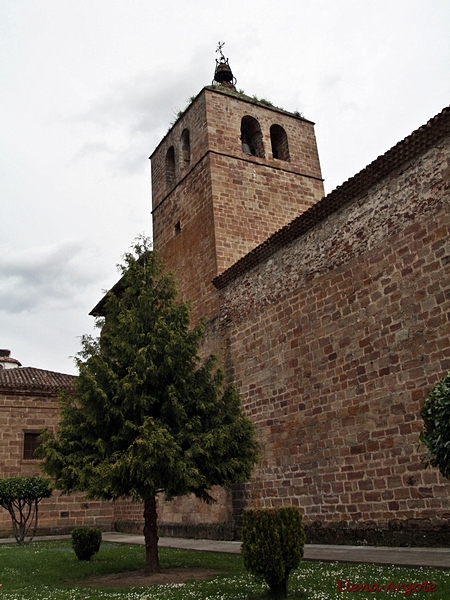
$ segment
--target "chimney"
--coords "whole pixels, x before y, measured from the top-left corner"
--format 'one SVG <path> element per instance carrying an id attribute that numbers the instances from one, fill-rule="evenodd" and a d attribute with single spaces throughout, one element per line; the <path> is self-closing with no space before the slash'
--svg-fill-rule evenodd
<path id="1" fill-rule="evenodd" d="M 11 352 L 7 349 L 0 349 L 0 371 L 6 369 L 18 368 L 18 367 L 22 366 L 20 362 L 16 359 L 15 359 L 10 356 Z"/>

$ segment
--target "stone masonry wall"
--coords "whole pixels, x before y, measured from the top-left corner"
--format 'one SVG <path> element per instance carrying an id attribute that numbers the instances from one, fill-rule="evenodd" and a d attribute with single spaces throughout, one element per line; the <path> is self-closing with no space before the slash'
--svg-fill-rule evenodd
<path id="1" fill-rule="evenodd" d="M 214 222 L 217 252 L 217 273 L 221 273 L 275 232 L 323 197 L 324 193 L 313 123 L 286 112 L 222 92 L 220 87 L 213 91 L 206 89 L 208 129 L 208 142 L 211 153 L 211 181 L 213 188 Z M 243 153 L 240 136 L 243 117 L 251 117 L 257 120 L 261 129 L 264 157 L 257 157 Z M 289 161 L 274 158 L 272 154 L 270 131 L 272 125 L 279 125 L 286 131 L 289 147 Z"/>
<path id="2" fill-rule="evenodd" d="M 175 153 L 175 184 L 179 183 L 198 163 L 204 156 L 208 137 L 205 98 L 204 94 L 200 94 L 191 105 L 182 118 L 177 121 L 160 143 L 151 156 L 152 186 L 152 207 L 154 211 L 163 202 L 169 191 L 166 184 L 165 169 L 165 161 L 168 148 L 173 145 Z M 185 129 L 189 129 L 190 139 L 190 162 L 185 162 L 184 157 L 182 135 Z M 164 227 L 160 227 L 154 234 L 158 235 L 163 232 Z"/>
<path id="3" fill-rule="evenodd" d="M 209 159 L 207 154 L 191 172 L 189 180 L 184 179 L 153 215 L 154 245 L 162 257 L 166 268 L 175 274 L 181 299 L 190 301 L 192 319 L 195 324 L 206 314 L 218 314 L 218 298 L 217 291 L 211 283 L 217 272 L 216 263 L 210 178 Z M 182 231 L 177 232 L 174 228 L 178 222 Z"/>
<path id="4" fill-rule="evenodd" d="M 211 493 L 216 500 L 215 504 L 209 505 L 192 495 L 179 497 L 167 502 L 163 497 L 158 496 L 157 510 L 158 514 L 158 535 L 169 537 L 182 537 L 216 539 L 233 539 L 231 492 L 218 487 L 212 489 Z M 114 529 L 120 531 L 142 533 L 144 525 L 143 516 L 143 504 L 122 500 L 114 503 Z"/>
<path id="5" fill-rule="evenodd" d="M 217 273 L 220 274 L 282 227 L 287 224 L 323 197 L 323 185 L 321 180 L 301 177 L 286 170 L 273 168 L 264 164 L 267 160 L 250 156 L 237 160 L 233 157 L 216 154 L 211 155 L 214 208 L 214 218 L 217 260 Z M 295 202 L 287 199 L 298 199 Z"/>
<path id="6" fill-rule="evenodd" d="M 299 506 L 308 525 L 309 540 L 408 544 L 449 543 L 450 485 L 436 470 L 423 468 L 423 448 L 419 448 L 420 408 L 431 387 L 450 369 L 450 251 L 449 236 L 450 144 L 448 139 L 350 203 L 261 264 L 230 282 L 221 292 L 221 323 L 229 377 L 236 383 L 262 443 L 262 458 L 250 483 L 234 492 L 236 515 L 246 506 L 267 507 L 292 504 Z"/>
<path id="7" fill-rule="evenodd" d="M 10 392 L 0 393 L 0 421 L 2 425 L 0 429 L 0 477 L 25 476 L 42 476 L 38 460 L 23 460 L 23 446 L 24 432 L 38 433 L 44 428 L 55 429 L 58 419 L 58 405 L 56 395 L 42 392 L 16 394 Z M 84 500 L 82 494 L 75 494 L 68 496 L 62 496 L 56 490 L 51 498 L 42 500 L 39 506 L 39 534 L 68 532 L 75 526 L 88 525 L 97 526 L 109 531 L 113 518 L 113 509 L 112 504 Z M 12 535 L 11 519 L 7 511 L 0 507 L 0 537 Z"/>

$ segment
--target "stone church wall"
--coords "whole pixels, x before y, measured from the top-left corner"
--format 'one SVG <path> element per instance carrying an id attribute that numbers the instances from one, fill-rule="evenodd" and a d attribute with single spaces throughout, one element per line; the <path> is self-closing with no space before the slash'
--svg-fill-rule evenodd
<path id="1" fill-rule="evenodd" d="M 419 448 L 420 408 L 431 387 L 450 369 L 450 246 L 449 239 L 450 141 L 445 140 L 392 173 L 259 264 L 228 279 L 221 289 L 221 325 L 229 379 L 235 381 L 243 399 L 244 409 L 256 425 L 263 455 L 250 483 L 234 491 L 234 508 L 237 515 L 243 507 L 299 506 L 308 525 L 308 541 L 327 542 L 449 544 L 450 484 L 433 469 L 423 469 L 424 448 Z"/>
<path id="2" fill-rule="evenodd" d="M 235 532 L 232 517 L 232 504 L 231 491 L 218 487 L 211 489 L 211 494 L 217 503 L 207 504 L 192 495 L 177 497 L 170 501 L 165 501 L 163 495 L 158 495 L 157 507 L 158 519 L 158 535 L 168 537 L 183 537 L 201 539 L 234 539 Z M 142 533 L 144 525 L 143 514 L 143 504 L 124 500 L 114 502 L 114 529 L 118 531 L 138 533 Z"/>

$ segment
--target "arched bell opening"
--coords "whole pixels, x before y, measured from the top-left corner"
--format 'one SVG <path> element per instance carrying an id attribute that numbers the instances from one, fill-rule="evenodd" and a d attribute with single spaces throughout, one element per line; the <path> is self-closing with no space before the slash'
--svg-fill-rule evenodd
<path id="1" fill-rule="evenodd" d="M 288 140 L 286 132 L 280 125 L 275 124 L 270 127 L 270 133 L 272 152 L 272 157 L 280 160 L 289 161 L 290 159 Z"/>
<path id="2" fill-rule="evenodd" d="M 174 186 L 175 182 L 175 149 L 171 145 L 167 152 L 165 162 L 166 189 L 168 192 Z"/>
<path id="3" fill-rule="evenodd" d="M 248 116 L 243 116 L 241 123 L 241 140 L 243 153 L 257 157 L 264 158 L 265 154 L 261 129 L 259 122 L 254 117 Z"/>

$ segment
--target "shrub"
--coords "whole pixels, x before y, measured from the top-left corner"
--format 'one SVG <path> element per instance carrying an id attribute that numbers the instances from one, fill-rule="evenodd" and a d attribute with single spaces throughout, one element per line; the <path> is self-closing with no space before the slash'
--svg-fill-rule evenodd
<path id="1" fill-rule="evenodd" d="M 97 528 L 77 527 L 72 532 L 72 545 L 78 559 L 84 561 L 89 561 L 93 555 L 99 551 L 102 539 L 102 534 L 101 530 Z"/>
<path id="2" fill-rule="evenodd" d="M 305 535 L 302 523 L 302 517 L 298 509 L 294 507 L 285 507 L 284 508 L 253 510 L 247 510 L 243 512 L 242 553 L 245 568 L 254 575 L 265 580 L 270 590 L 270 595 L 278 597 L 287 597 L 288 579 L 291 570 L 298 567 L 302 558 L 305 539 Z"/>
<path id="3" fill-rule="evenodd" d="M 36 532 L 38 524 L 38 504 L 44 498 L 51 497 L 53 486 L 49 480 L 41 477 L 32 476 L 34 477 L 10 477 L 0 479 L 0 504 L 4 509 L 8 511 L 11 517 L 14 535 L 18 543 L 22 544 L 31 542 Z"/>
<path id="4" fill-rule="evenodd" d="M 438 467 L 442 475 L 447 478 L 450 478 L 450 371 L 446 376 L 434 386 L 425 401 L 420 413 L 424 421 L 424 428 L 420 435 L 420 439 L 427 447 L 428 452 L 425 458 L 425 462 L 427 466 Z"/>

